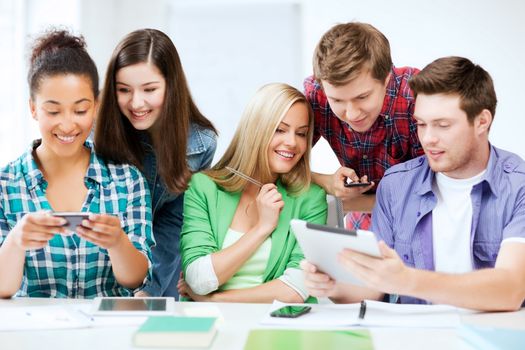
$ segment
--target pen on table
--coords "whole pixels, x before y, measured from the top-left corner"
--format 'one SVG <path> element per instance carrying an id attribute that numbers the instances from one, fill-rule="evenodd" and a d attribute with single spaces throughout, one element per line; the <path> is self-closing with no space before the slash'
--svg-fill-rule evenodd
<path id="1" fill-rule="evenodd" d="M 235 169 L 228 166 L 224 167 L 231 172 L 248 181 L 254 184 L 259 187 L 262 187 L 263 185 L 262 183 L 243 173 Z"/>
<path id="2" fill-rule="evenodd" d="M 86 318 L 91 321 L 95 321 L 93 316 L 84 311 L 80 309 L 78 310 L 76 310 Z"/>
<path id="3" fill-rule="evenodd" d="M 364 319 L 366 311 L 366 302 L 363 300 L 362 300 L 360 305 L 360 309 L 358 318 L 362 320 L 363 319 Z"/>

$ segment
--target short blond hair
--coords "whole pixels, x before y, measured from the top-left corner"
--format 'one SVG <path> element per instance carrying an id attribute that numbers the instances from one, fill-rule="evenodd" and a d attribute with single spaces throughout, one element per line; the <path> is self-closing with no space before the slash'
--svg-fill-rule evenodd
<path id="1" fill-rule="evenodd" d="M 335 86 L 341 86 L 355 79 L 362 71 L 367 70 L 371 72 L 373 78 L 382 82 L 386 79 L 392 67 L 392 62 L 389 41 L 383 34 L 370 24 L 355 22 L 336 25 L 323 35 L 314 51 L 313 62 L 314 77 L 319 81 L 323 80 Z"/>
<path id="2" fill-rule="evenodd" d="M 268 155 L 268 148 L 277 128 L 291 107 L 296 103 L 304 103 L 308 110 L 308 119 L 307 148 L 303 156 L 289 173 L 279 175 L 280 180 L 290 193 L 294 195 L 302 193 L 309 188 L 311 180 L 310 165 L 309 167 L 313 130 L 313 113 L 303 94 L 293 87 L 282 83 L 271 83 L 261 87 L 247 105 L 231 142 L 225 153 L 215 166 L 205 172 L 212 180 L 229 192 L 239 192 L 243 190 L 246 184 L 246 180 L 233 174 L 224 167 L 228 166 L 234 168 L 251 177 L 256 174 L 261 182 L 268 183 L 274 180 L 270 169 Z"/>

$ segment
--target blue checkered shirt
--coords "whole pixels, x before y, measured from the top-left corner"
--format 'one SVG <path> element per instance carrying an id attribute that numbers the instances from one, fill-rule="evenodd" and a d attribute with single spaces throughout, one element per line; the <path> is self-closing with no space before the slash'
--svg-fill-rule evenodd
<path id="1" fill-rule="evenodd" d="M 64 236 L 57 234 L 51 239 L 46 247 L 27 251 L 22 282 L 16 296 L 47 297 L 91 298 L 98 296 L 131 296 L 133 291 L 119 285 L 114 276 L 110 259 L 107 250 L 95 245 L 76 235 Z M 144 282 L 149 281 L 151 273 L 151 246 L 155 244 L 152 235 L 152 221 L 149 189 L 143 176 L 135 167 L 128 165 L 117 165 L 105 162 L 94 153 L 92 143 L 88 141 L 84 145 L 91 150 L 90 163 L 84 179 L 88 192 L 86 199 L 82 207 L 81 212 L 104 213 L 116 215 L 120 218 L 123 231 L 127 234 L 134 247 L 147 257 L 149 264 L 149 270 Z M 19 158 L 0 170 L 0 246 L 18 221 L 27 213 L 43 210 L 53 210 L 46 198 L 47 184 L 32 155 L 33 150 L 40 143 L 37 139 L 31 148 Z"/>

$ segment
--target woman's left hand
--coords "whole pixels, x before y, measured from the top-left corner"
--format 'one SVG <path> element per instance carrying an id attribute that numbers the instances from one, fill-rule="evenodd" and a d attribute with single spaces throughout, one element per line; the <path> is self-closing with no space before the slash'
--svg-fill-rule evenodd
<path id="1" fill-rule="evenodd" d="M 88 241 L 105 249 L 110 249 L 118 247 L 123 241 L 123 239 L 127 239 L 127 235 L 123 232 L 119 218 L 116 216 L 105 214 L 90 214 L 89 220 L 82 220 L 82 226 L 78 226 L 76 230 L 77 234 Z"/>

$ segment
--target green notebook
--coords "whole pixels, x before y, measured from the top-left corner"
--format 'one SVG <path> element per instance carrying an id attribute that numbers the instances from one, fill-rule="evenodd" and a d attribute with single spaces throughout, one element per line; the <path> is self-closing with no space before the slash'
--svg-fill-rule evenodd
<path id="1" fill-rule="evenodd" d="M 258 329 L 250 331 L 244 350 L 265 350 L 269 349 L 276 350 L 317 350 L 321 349 L 326 350 L 336 349 L 367 350 L 373 350 L 373 345 L 369 330 L 353 330 L 329 331 L 307 330 L 287 330 L 265 329 Z"/>
<path id="2" fill-rule="evenodd" d="M 133 339 L 134 346 L 145 347 L 208 347 L 211 343 L 216 333 L 216 318 L 210 317 L 187 317 L 165 316 L 152 316 L 147 319 L 135 333 Z"/>

